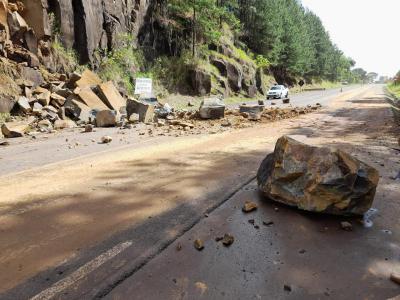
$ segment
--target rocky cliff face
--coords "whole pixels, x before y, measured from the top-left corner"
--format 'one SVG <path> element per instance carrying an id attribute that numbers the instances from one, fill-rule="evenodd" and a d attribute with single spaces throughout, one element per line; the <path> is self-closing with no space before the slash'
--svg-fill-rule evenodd
<path id="1" fill-rule="evenodd" d="M 81 64 L 91 63 L 94 67 L 98 61 L 98 54 L 113 48 L 118 40 L 118 35 L 127 33 L 136 38 L 142 26 L 151 0 L 13 0 L 0 0 L 0 75 L 2 79 L 0 83 L 0 100 L 1 112 L 8 112 L 19 92 L 17 87 L 9 89 L 8 83 L 20 78 L 29 80 L 41 84 L 45 72 L 68 74 L 73 71 L 73 67 L 52 46 L 53 39 L 56 35 L 66 49 L 75 49 Z"/>
<path id="2" fill-rule="evenodd" d="M 62 57 L 54 48 L 54 36 L 67 49 L 75 49 L 81 64 L 89 63 L 95 69 L 105 51 L 115 49 L 117 44 L 121 42 L 120 35 L 127 34 L 131 35 L 135 47 L 140 45 L 147 60 L 152 60 L 160 55 L 179 56 L 182 49 L 178 49 L 170 35 L 168 27 L 160 11 L 161 4 L 159 0 L 0 0 L 0 56 L 18 64 L 19 69 L 26 69 L 28 74 L 35 74 L 33 82 L 38 78 L 39 69 L 45 69 L 51 73 L 61 73 L 67 75 L 73 71 L 73 66 L 69 65 L 66 57 Z M 227 96 L 231 94 L 241 94 L 252 97 L 257 93 L 257 89 L 262 92 L 256 81 L 256 66 L 251 59 L 239 53 L 233 42 L 233 37 L 227 33 L 225 42 L 211 51 L 209 57 L 204 58 L 204 65 L 190 66 L 187 76 L 188 93 L 196 95 L 219 94 Z M 32 80 L 31 75 L 27 79 Z"/>
<path id="3" fill-rule="evenodd" d="M 109 0 L 23 0 L 19 1 L 7 0 L 0 0 L 0 43 L 4 46 L 4 42 L 10 39 L 14 44 L 22 46 L 36 55 L 38 45 L 49 40 L 54 30 L 59 31 L 61 41 L 66 48 L 72 48 L 77 51 L 81 63 L 95 62 L 95 50 L 111 49 L 116 42 L 118 34 L 127 33 L 137 36 L 142 25 L 149 5 L 150 0 L 125 0 L 121 1 Z"/>
<path id="4" fill-rule="evenodd" d="M 73 48 L 77 51 L 81 63 L 94 62 L 94 52 L 98 49 L 110 49 L 116 43 L 116 36 L 120 33 L 129 33 L 136 37 L 143 23 L 149 4 L 149 0 L 125 0 L 121 1 L 109 0 L 22 0 L 25 7 L 22 17 L 27 20 L 39 39 L 47 39 L 51 34 L 51 27 L 54 26 L 60 31 L 61 40 L 66 48 Z M 55 22 L 52 26 L 51 22 Z"/>

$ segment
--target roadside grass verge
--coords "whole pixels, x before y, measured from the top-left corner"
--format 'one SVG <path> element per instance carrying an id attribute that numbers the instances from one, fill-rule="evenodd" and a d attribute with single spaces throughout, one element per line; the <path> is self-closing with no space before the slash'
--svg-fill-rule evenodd
<path id="1" fill-rule="evenodd" d="M 316 82 L 311 84 L 303 85 L 305 86 L 301 87 L 297 85 L 291 88 L 290 87 L 290 91 L 293 95 L 293 93 L 297 93 L 301 92 L 305 89 L 329 89 L 338 88 L 342 86 L 343 85 L 339 82 L 323 81 L 319 82 Z"/>
<path id="2" fill-rule="evenodd" d="M 387 85 L 388 90 L 394 95 L 396 96 L 399 101 L 400 99 L 400 84 L 391 83 Z"/>

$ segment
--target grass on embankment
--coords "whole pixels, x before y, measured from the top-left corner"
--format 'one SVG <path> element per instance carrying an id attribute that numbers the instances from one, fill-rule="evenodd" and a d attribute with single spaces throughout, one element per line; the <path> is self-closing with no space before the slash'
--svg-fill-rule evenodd
<path id="1" fill-rule="evenodd" d="M 400 99 L 400 84 L 397 84 L 391 83 L 387 85 L 388 90 L 393 94 L 399 99 Z"/>
<path id="2" fill-rule="evenodd" d="M 186 96 L 178 94 L 170 94 L 161 100 L 167 103 L 176 109 L 190 109 L 199 108 L 200 104 L 204 97 L 200 97 Z M 254 98 L 250 98 L 243 95 L 239 95 L 235 96 L 227 97 L 224 99 L 224 103 L 228 105 L 231 104 L 236 104 L 245 102 L 254 101 L 260 99 L 264 99 L 267 97 L 258 93 Z M 323 82 L 317 84 L 307 85 L 303 86 L 303 89 L 308 88 L 323 88 L 328 89 L 337 88 L 341 86 L 341 84 L 332 82 L 323 81 Z M 300 86 L 296 86 L 289 89 L 290 94 L 295 94 L 301 92 Z M 187 106 L 188 102 L 192 102 L 190 103 L 193 104 L 193 107 Z M 204 96 L 207 97 L 213 97 L 211 96 Z"/>

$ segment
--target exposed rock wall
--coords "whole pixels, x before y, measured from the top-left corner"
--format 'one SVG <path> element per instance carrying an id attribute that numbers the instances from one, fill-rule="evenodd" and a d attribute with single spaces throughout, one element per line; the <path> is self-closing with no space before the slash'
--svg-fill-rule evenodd
<path id="1" fill-rule="evenodd" d="M 67 47 L 76 49 L 80 57 L 81 63 L 94 62 L 95 58 L 94 54 L 97 49 L 108 50 L 112 49 L 116 42 L 119 34 L 128 33 L 136 37 L 143 23 L 149 4 L 150 0 L 126 0 L 122 1 L 106 0 L 41 0 L 44 1 L 50 1 L 54 4 L 47 7 L 55 14 L 60 23 L 61 36 L 63 44 Z"/>
<path id="2" fill-rule="evenodd" d="M 33 31 L 37 41 L 48 40 L 51 36 L 53 30 L 58 30 L 60 34 L 60 38 L 63 44 L 67 48 L 72 48 L 76 50 L 79 56 L 81 63 L 95 62 L 96 59 L 94 54 L 97 49 L 102 50 L 112 49 L 116 42 L 119 34 L 128 33 L 136 37 L 145 20 L 145 16 L 151 0 L 37 0 L 21 0 L 25 8 L 19 13 Z M 7 25 L 7 18 L 10 14 L 7 12 L 8 0 L 0 0 L 0 40 L 2 30 L 4 30 L 5 39 L 9 39 L 9 29 Z"/>
<path id="3" fill-rule="evenodd" d="M 51 35 L 51 30 L 48 17 L 48 5 L 47 0 L 22 0 L 21 2 L 24 4 L 25 8 L 20 14 L 34 31 L 36 35 L 40 40 L 46 37 Z"/>
<path id="4" fill-rule="evenodd" d="M 132 36 L 132 40 L 144 50 L 145 58 L 150 60 L 162 55 L 179 56 L 182 49 L 178 49 L 174 40 L 178 38 L 179 33 L 172 32 L 163 18 L 159 15 L 162 5 L 160 0 L 5 0 L 0 0 L 0 55 L 22 65 L 37 70 L 41 64 L 51 73 L 57 72 L 67 74 L 71 72 L 74 64 L 69 55 L 63 55 L 65 51 L 56 51 L 52 44 L 54 34 L 67 49 L 75 49 L 77 53 L 81 64 L 91 63 L 95 70 L 101 56 L 105 51 L 114 49 L 119 40 L 119 35 L 128 34 Z M 189 66 L 189 70 L 185 74 L 184 90 L 195 95 L 220 94 L 226 96 L 233 94 L 240 94 L 251 97 L 255 97 L 257 90 L 262 90 L 262 82 L 256 80 L 256 73 L 257 67 L 253 60 L 240 54 L 234 43 L 233 35 L 227 31 L 222 45 L 214 47 L 203 66 Z"/>

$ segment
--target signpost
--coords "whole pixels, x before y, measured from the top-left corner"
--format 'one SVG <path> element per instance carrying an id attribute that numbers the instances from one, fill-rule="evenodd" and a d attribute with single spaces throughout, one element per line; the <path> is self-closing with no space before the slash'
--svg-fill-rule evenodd
<path id="1" fill-rule="evenodd" d="M 135 94 L 147 97 L 152 97 L 153 93 L 152 92 L 152 79 L 150 78 L 136 78 L 136 81 L 134 94 Z"/>

